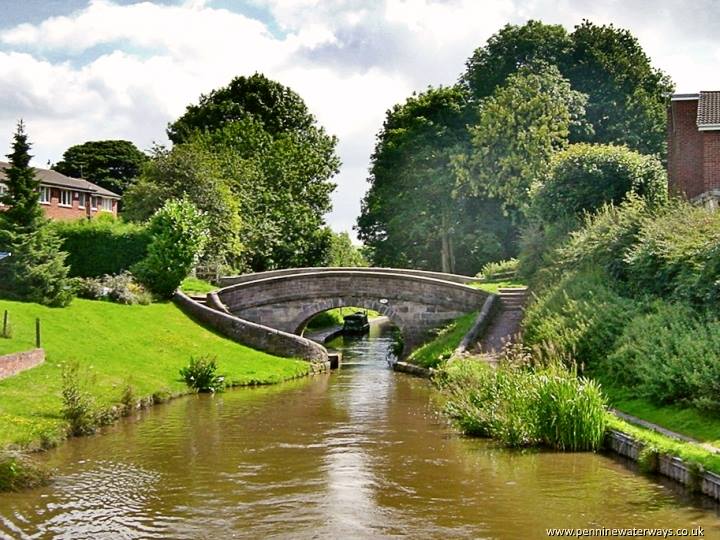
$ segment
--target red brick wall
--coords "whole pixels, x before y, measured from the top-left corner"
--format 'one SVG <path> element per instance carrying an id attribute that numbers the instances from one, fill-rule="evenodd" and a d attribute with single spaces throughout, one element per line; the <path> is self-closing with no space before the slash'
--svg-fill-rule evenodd
<path id="1" fill-rule="evenodd" d="M 57 220 L 74 220 L 89 216 L 94 216 L 105 212 L 101 209 L 99 200 L 96 209 L 92 209 L 91 199 L 90 194 L 86 195 L 85 208 L 80 208 L 78 195 L 78 191 L 73 193 L 72 207 L 68 207 L 60 206 L 60 190 L 56 188 L 51 188 L 51 200 L 49 204 L 40 203 L 45 213 L 46 217 Z M 117 201 L 113 200 L 113 209 L 112 214 L 117 216 Z"/>
<path id="2" fill-rule="evenodd" d="M 35 349 L 30 351 L 0 356 L 0 379 L 12 376 L 20 372 L 34 367 L 44 362 L 45 358 L 45 353 L 43 349 Z"/>
<path id="3" fill-rule="evenodd" d="M 703 178 L 704 164 L 704 145 L 703 132 L 698 131 L 697 124 L 698 100 L 684 100 L 680 101 L 672 101 L 668 112 L 668 160 L 669 188 L 672 193 L 684 193 L 689 199 L 707 191 Z"/>
<path id="4" fill-rule="evenodd" d="M 720 131 L 702 131 L 703 139 L 703 154 L 704 191 L 716 190 L 720 190 Z"/>

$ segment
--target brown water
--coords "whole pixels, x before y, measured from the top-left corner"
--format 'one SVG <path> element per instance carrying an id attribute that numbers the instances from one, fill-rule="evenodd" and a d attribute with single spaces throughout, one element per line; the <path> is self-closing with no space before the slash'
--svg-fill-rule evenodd
<path id="1" fill-rule="evenodd" d="M 460 438 L 437 412 L 428 382 L 391 372 L 385 361 L 388 339 L 376 336 L 346 343 L 344 368 L 334 374 L 272 387 L 231 391 L 219 395 L 190 397 L 157 407 L 107 430 L 103 435 L 73 440 L 43 457 L 58 471 L 57 482 L 43 489 L 0 496 L 0 538 L 380 538 L 384 537 L 546 539 L 546 527 L 705 527 L 705 538 L 720 538 L 718 508 L 706 499 L 689 497 L 671 485 L 632 472 L 619 462 L 601 455 L 542 452 L 510 452 L 485 441 Z"/>

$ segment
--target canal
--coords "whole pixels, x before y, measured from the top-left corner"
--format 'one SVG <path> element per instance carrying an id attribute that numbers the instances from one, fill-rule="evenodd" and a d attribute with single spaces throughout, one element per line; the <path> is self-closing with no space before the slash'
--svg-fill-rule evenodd
<path id="1" fill-rule="evenodd" d="M 691 497 L 671 484 L 630 471 L 624 463 L 604 455 L 505 450 L 488 441 L 462 438 L 443 419 L 427 382 L 390 371 L 385 360 L 390 340 L 387 331 L 374 327 L 371 337 L 333 343 L 344 350 L 344 365 L 338 372 L 272 387 L 234 390 L 213 396 L 193 396 L 155 407 L 105 430 L 103 435 L 73 440 L 41 456 L 59 475 L 51 486 L 21 493 L 0 495 L 0 538 L 190 538 L 384 538 L 389 537 L 526 539 L 545 538 L 548 527 L 705 528 L 705 538 L 720 538 L 718 506 L 706 499 Z"/>

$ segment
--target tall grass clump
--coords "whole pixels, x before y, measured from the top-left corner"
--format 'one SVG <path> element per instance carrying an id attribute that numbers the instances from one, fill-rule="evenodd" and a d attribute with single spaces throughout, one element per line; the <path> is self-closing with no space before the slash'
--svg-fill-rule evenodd
<path id="1" fill-rule="evenodd" d="M 70 435 L 86 435 L 94 433 L 99 423 L 98 416 L 93 398 L 84 388 L 80 375 L 80 368 L 77 362 L 64 364 L 61 372 L 62 382 L 62 416 L 68 423 L 68 431 Z"/>
<path id="2" fill-rule="evenodd" d="M 518 266 L 518 260 L 514 258 L 504 260 L 491 262 L 486 263 L 476 277 L 488 280 L 494 280 L 514 277 L 516 275 Z"/>
<path id="3" fill-rule="evenodd" d="M 201 392 L 211 392 L 222 391 L 224 388 L 224 376 L 216 375 L 217 365 L 216 357 L 202 356 L 197 358 L 191 358 L 189 365 L 180 369 L 180 374 L 187 386 Z"/>
<path id="4" fill-rule="evenodd" d="M 17 491 L 37 487 L 48 483 L 50 479 L 50 473 L 46 468 L 39 465 L 31 460 L 26 456 L 18 453 L 5 451 L 0 453 L 0 492 Z"/>
<path id="5" fill-rule="evenodd" d="M 491 437 L 510 447 L 541 446 L 570 451 L 595 450 L 601 445 L 605 428 L 605 399 L 597 384 L 581 377 L 558 362 L 548 366 L 531 367 L 505 359 L 495 368 L 475 360 L 460 360 L 447 365 L 435 379 L 446 397 L 446 411 L 460 429 L 467 435 Z"/>

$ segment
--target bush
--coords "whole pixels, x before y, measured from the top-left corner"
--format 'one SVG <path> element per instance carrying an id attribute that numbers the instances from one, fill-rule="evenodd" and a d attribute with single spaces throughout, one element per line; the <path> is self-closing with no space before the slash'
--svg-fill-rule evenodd
<path id="1" fill-rule="evenodd" d="M 0 492 L 15 491 L 37 487 L 48 483 L 50 479 L 49 471 L 45 468 L 40 466 L 25 456 L 18 453 L 4 452 L 0 454 Z"/>
<path id="2" fill-rule="evenodd" d="M 108 215 L 89 220 L 85 219 L 75 221 L 53 222 L 52 226 L 62 239 L 62 249 L 68 253 L 67 263 L 70 267 L 70 277 L 97 277 L 122 273 L 144 258 L 150 241 L 150 234 L 145 226 L 132 223 L 127 223 Z"/>
<path id="3" fill-rule="evenodd" d="M 517 259 L 512 258 L 495 262 L 491 262 L 487 263 L 482 267 L 481 272 L 475 276 L 487 280 L 493 280 L 514 277 L 517 271 L 518 263 Z"/>
<path id="4" fill-rule="evenodd" d="M 657 157 L 644 155 L 622 146 L 582 144 L 573 144 L 566 149 L 557 153 L 552 159 L 548 176 L 533 200 L 534 210 L 547 222 L 553 222 L 568 215 L 579 215 L 584 212 L 594 212 L 604 204 L 609 203 L 619 204 L 632 192 L 652 203 L 659 203 L 667 199 L 667 179 L 664 167 Z"/>
<path id="5" fill-rule="evenodd" d="M 658 301 L 653 304 L 651 312 L 635 318 L 629 323 L 601 368 L 601 377 L 616 385 L 632 388 L 635 395 L 646 398 L 657 404 L 679 403 L 703 410 L 716 412 L 720 410 L 720 363 L 717 358 L 720 347 L 720 322 L 716 319 L 705 319 L 691 308 L 680 304 Z"/>
<path id="6" fill-rule="evenodd" d="M 180 369 L 180 373 L 188 387 L 195 389 L 200 392 L 212 392 L 221 391 L 224 387 L 224 377 L 216 374 L 217 366 L 215 357 L 201 357 L 199 358 L 191 358 L 189 366 Z"/>
<path id="7" fill-rule="evenodd" d="M 79 373 L 80 369 L 78 363 L 63 364 L 62 373 L 62 417 L 69 422 L 68 430 L 70 435 L 85 435 L 94 433 L 99 422 L 93 398 L 83 388 Z"/>
<path id="8" fill-rule="evenodd" d="M 533 368 L 511 361 L 502 361 L 495 370 L 487 364 L 473 360 L 460 360 L 447 365 L 436 379 L 447 397 L 446 410 L 466 434 L 493 437 L 511 447 L 537 445 L 574 451 L 598 449 L 602 441 L 605 428 L 605 400 L 597 384 L 592 381 L 577 377 L 575 373 L 556 362 L 544 367 Z"/>
<path id="9" fill-rule="evenodd" d="M 147 305 L 152 302 L 152 296 L 141 284 L 137 283 L 129 272 L 125 272 L 115 276 L 106 275 L 99 279 L 91 278 L 75 278 L 73 282 L 76 295 L 81 298 L 96 300 L 106 299 L 117 303 L 131 305 L 138 304 Z"/>
<path id="10" fill-rule="evenodd" d="M 610 350 L 634 315 L 644 309 L 642 303 L 621 296 L 611 288 L 606 276 L 601 271 L 585 271 L 567 275 L 553 286 L 540 293 L 526 310 L 523 322 L 523 342 L 533 348 L 541 358 L 550 357 L 575 358 L 581 365 L 581 371 L 587 368 L 592 372 Z"/>
<path id="11" fill-rule="evenodd" d="M 206 243 L 208 234 L 205 217 L 189 200 L 170 200 L 151 217 L 149 228 L 153 239 L 148 248 L 148 256 L 133 268 L 133 274 L 154 293 L 165 298 L 172 296 L 199 258 Z"/>
<path id="12" fill-rule="evenodd" d="M 603 268 L 612 278 L 626 280 L 628 276 L 628 267 L 627 256 L 636 243 L 643 224 L 657 215 L 662 215 L 664 210 L 658 207 L 651 207 L 645 200 L 631 195 L 626 201 L 619 205 L 607 204 L 600 208 L 596 214 L 585 216 L 579 229 L 571 233 L 568 241 L 559 247 L 553 254 L 553 266 L 560 271 L 573 271 L 582 267 L 592 267 Z"/>
<path id="13" fill-rule="evenodd" d="M 653 219 L 644 220 L 636 241 L 625 257 L 628 266 L 629 282 L 636 293 L 647 293 L 687 302 L 699 307 L 706 306 L 717 307 L 720 296 L 720 214 L 683 202 L 679 201 L 669 207 L 667 211 Z"/>

